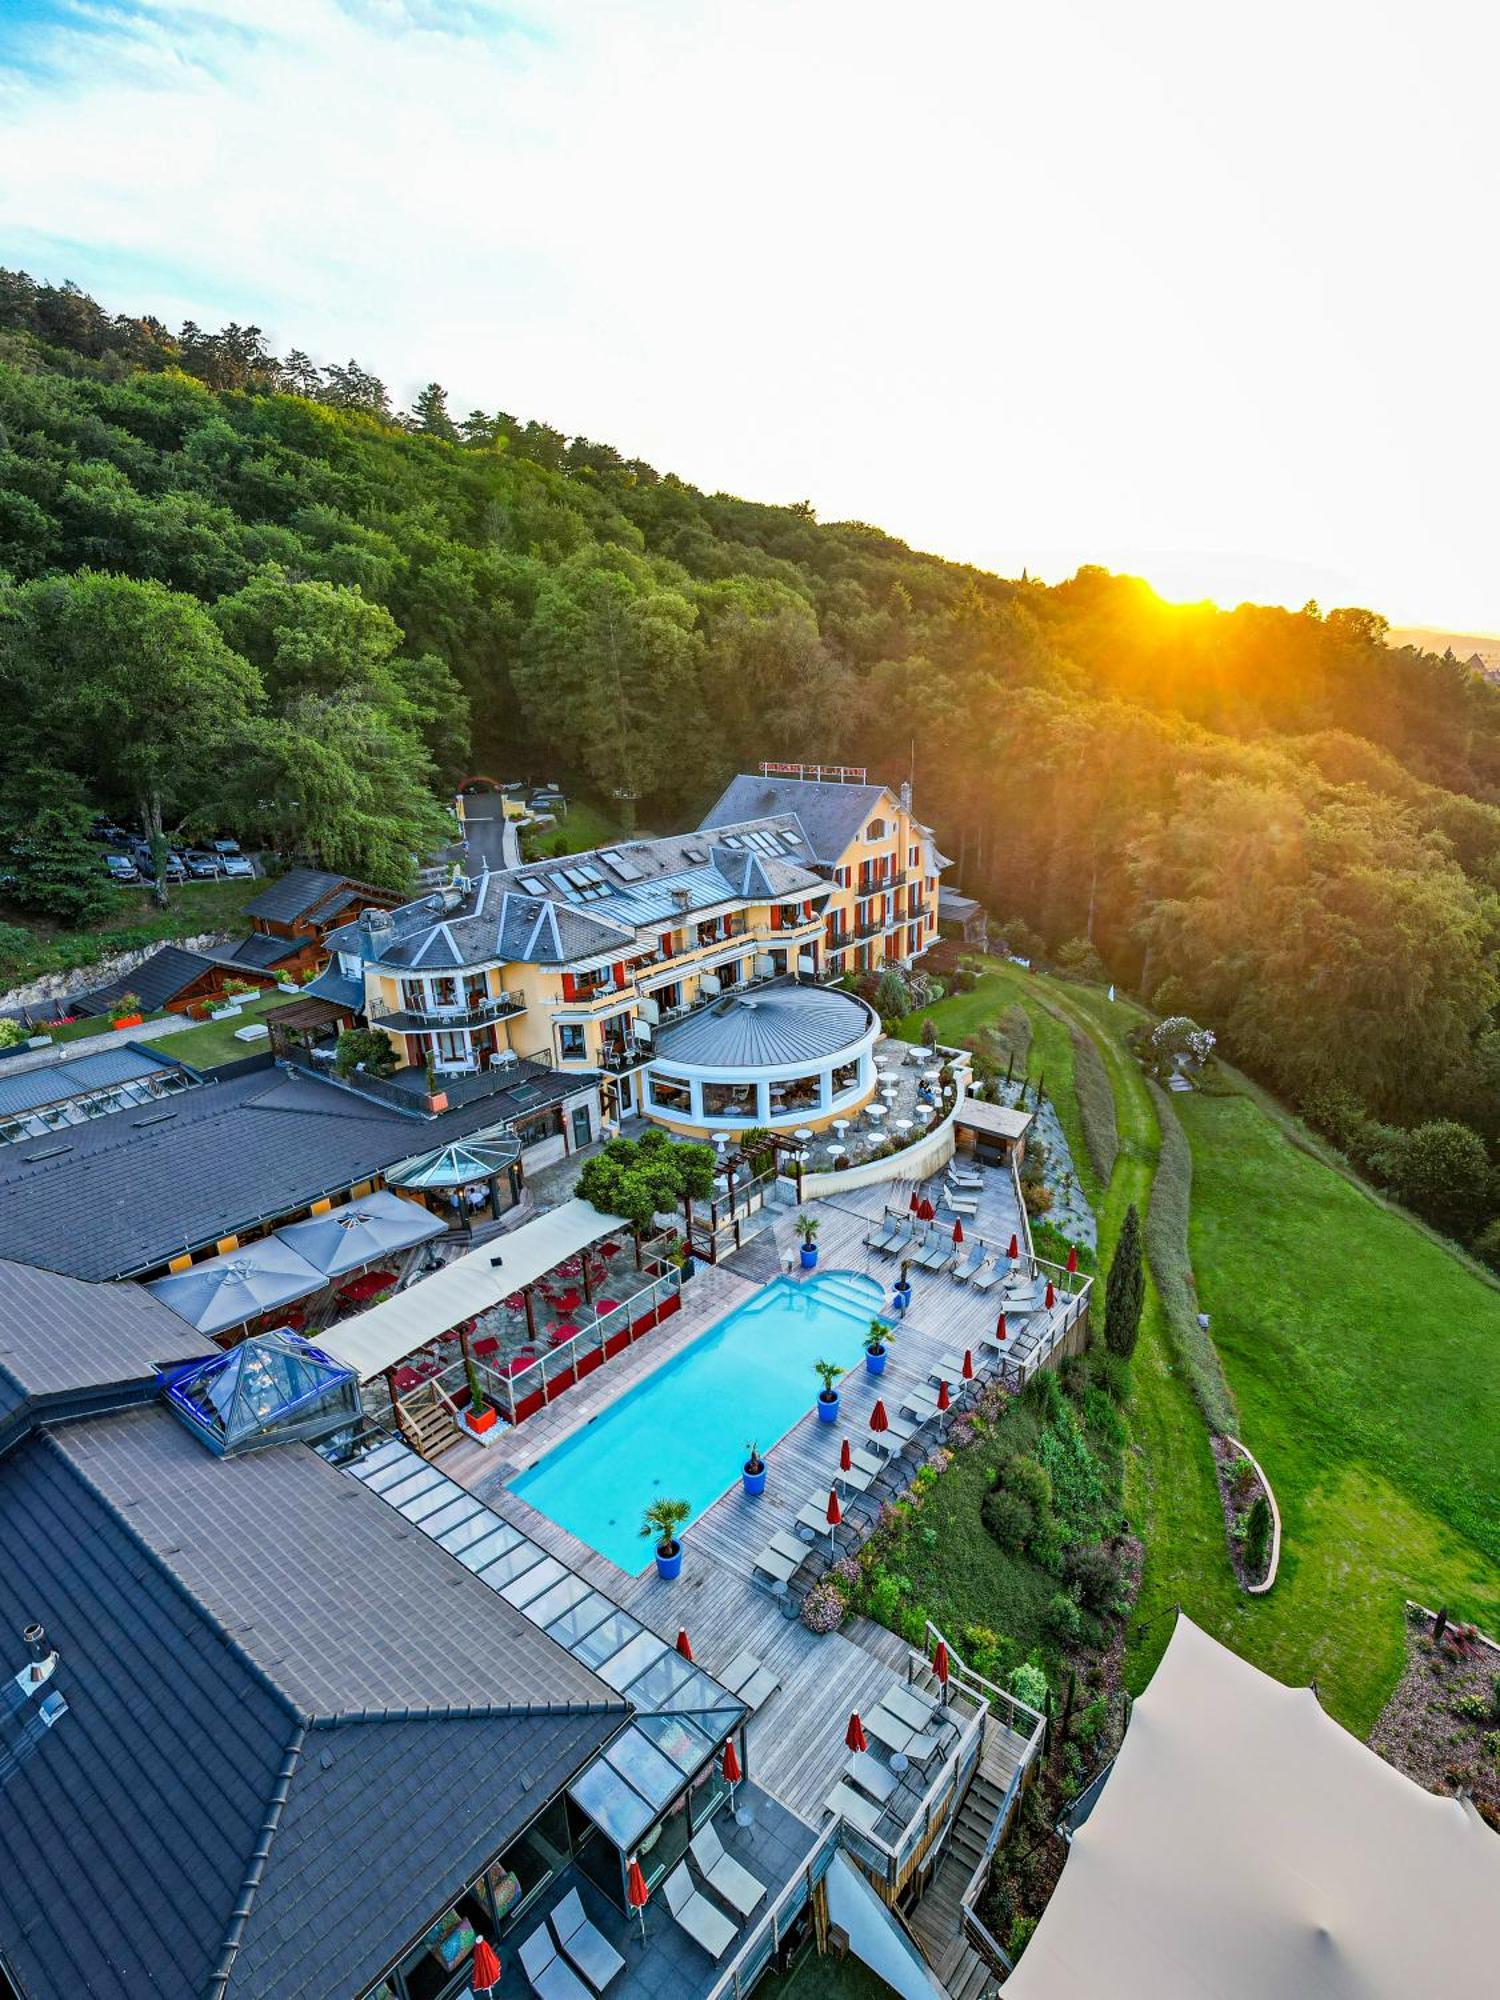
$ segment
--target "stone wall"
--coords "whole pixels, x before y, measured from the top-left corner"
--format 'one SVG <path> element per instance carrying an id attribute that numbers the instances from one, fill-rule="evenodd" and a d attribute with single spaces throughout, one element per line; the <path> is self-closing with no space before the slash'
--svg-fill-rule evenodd
<path id="1" fill-rule="evenodd" d="M 31 1010 L 40 1013 L 58 1010 L 67 999 L 98 989 L 130 974 L 163 947 L 161 942 L 171 942 L 183 950 L 219 953 L 235 941 L 221 930 L 178 940 L 163 941 L 102 959 L 94 965 L 70 972 L 44 976 L 0 994 L 0 1011 Z"/>

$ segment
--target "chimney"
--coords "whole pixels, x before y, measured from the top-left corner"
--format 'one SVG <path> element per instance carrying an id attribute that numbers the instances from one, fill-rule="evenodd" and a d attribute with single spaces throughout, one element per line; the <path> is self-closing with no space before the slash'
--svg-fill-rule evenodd
<path id="1" fill-rule="evenodd" d="M 679 915 L 686 915 L 690 906 L 691 899 L 689 891 L 681 886 L 672 890 L 672 900 Z"/>
<path id="2" fill-rule="evenodd" d="M 912 787 L 910 781 L 902 781 L 899 787 L 898 797 L 901 807 L 909 813 L 912 806 Z"/>
<path id="3" fill-rule="evenodd" d="M 49 1647 L 44 1627 L 40 1622 L 32 1622 L 23 1628 L 22 1637 L 29 1654 L 28 1664 L 16 1678 L 24 1694 L 32 1693 L 49 1679 L 56 1668 L 58 1656 L 55 1650 Z"/>

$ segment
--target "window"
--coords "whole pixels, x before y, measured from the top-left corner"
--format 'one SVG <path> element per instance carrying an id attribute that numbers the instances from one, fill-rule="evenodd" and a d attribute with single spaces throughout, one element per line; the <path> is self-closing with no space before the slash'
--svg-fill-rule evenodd
<path id="1" fill-rule="evenodd" d="M 707 1083 L 702 1086 L 703 1110 L 705 1118 L 733 1118 L 753 1121 L 758 1117 L 757 1086 L 753 1083 Z"/>
<path id="2" fill-rule="evenodd" d="M 560 1058 L 565 1061 L 584 1060 L 587 1054 L 586 1030 L 581 1023 L 561 1023 L 558 1027 L 559 1049 Z"/>
<path id="3" fill-rule="evenodd" d="M 864 838 L 868 841 L 874 841 L 884 838 L 887 830 L 886 822 L 878 817 L 871 821 L 866 830 Z"/>
<path id="4" fill-rule="evenodd" d="M 858 1059 L 835 1067 L 831 1076 L 832 1092 L 835 1099 L 839 1098 L 852 1091 L 860 1084 L 861 1063 Z"/>
<path id="5" fill-rule="evenodd" d="M 650 1085 L 651 1100 L 654 1108 L 682 1117 L 690 1117 L 692 1110 L 691 1086 L 686 1083 L 669 1077 L 652 1075 Z"/>
<path id="6" fill-rule="evenodd" d="M 777 1116 L 797 1111 L 808 1111 L 818 1109 L 822 1101 L 821 1077 L 816 1074 L 774 1080 L 769 1087 L 771 1116 Z"/>

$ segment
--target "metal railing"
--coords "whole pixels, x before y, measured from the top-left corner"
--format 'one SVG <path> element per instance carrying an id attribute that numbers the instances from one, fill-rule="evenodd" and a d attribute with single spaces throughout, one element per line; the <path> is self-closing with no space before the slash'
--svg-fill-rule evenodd
<path id="1" fill-rule="evenodd" d="M 370 1021 L 399 1020 L 413 1022 L 423 1029 L 442 1030 L 470 1026 L 483 1026 L 525 1011 L 526 1003 L 523 995 L 511 991 L 473 1001 L 467 1000 L 446 1006 L 389 1006 L 383 1003 L 372 1003 L 368 1010 Z"/>
<path id="2" fill-rule="evenodd" d="M 703 2000 L 742 2000 L 780 1949 L 782 1934 L 807 1906 L 814 1889 L 827 1873 L 839 1846 L 841 1821 L 834 1820 L 824 1829 L 809 1857 L 773 1902 L 751 1936 L 705 1995 Z"/>
<path id="3" fill-rule="evenodd" d="M 682 1270 L 674 1268 L 649 1281 L 629 1297 L 523 1368 L 495 1375 L 502 1388 L 498 1398 L 513 1425 L 516 1421 L 516 1408 L 539 1392 L 545 1404 L 560 1381 L 566 1378 L 566 1386 L 575 1386 L 583 1377 L 582 1362 L 598 1350 L 598 1367 L 607 1363 L 606 1347 L 610 1340 L 623 1333 L 633 1342 L 633 1324 L 648 1314 L 658 1313 L 667 1301 L 680 1296 L 685 1282 Z"/>

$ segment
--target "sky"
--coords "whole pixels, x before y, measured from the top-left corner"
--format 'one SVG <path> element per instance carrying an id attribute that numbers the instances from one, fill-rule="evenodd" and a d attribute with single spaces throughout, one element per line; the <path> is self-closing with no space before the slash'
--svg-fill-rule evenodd
<path id="1" fill-rule="evenodd" d="M 1143 573 L 1168 597 L 1367 605 L 1402 623 L 1500 633 L 1497 527 L 1500 152 L 1492 118 L 1500 13 L 1447 0 L 1268 0 L 1251 11 L 1180 0 L 905 0 L 515 0 L 0 0 L 0 261 L 85 286 L 113 309 L 262 325 L 274 345 L 372 367 L 404 402 L 429 378 L 444 383 L 455 411 L 497 407 L 605 441 L 702 486 L 872 522 L 940 554 L 1055 580 L 1088 561 Z"/>

